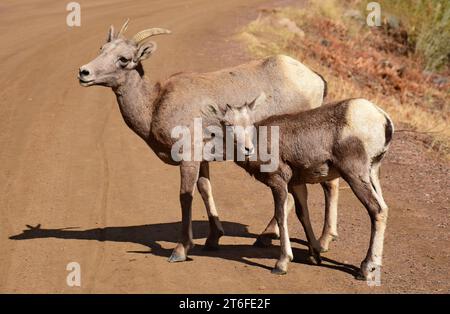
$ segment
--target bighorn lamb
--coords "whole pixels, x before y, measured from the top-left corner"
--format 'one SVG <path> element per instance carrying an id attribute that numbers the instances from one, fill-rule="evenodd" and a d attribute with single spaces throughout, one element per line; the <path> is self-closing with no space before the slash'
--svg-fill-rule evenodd
<path id="1" fill-rule="evenodd" d="M 386 113 L 366 99 L 350 99 L 327 105 L 297 114 L 274 116 L 259 122 L 255 118 L 256 114 L 255 101 L 240 108 L 229 108 L 224 111 L 216 110 L 217 121 L 222 127 L 229 126 L 235 132 L 236 125 L 244 128 L 245 136 L 253 137 L 250 141 L 246 140 L 243 145 L 260 145 L 263 140 L 256 131 L 262 126 L 278 128 L 279 136 L 279 161 L 277 169 L 272 172 L 261 172 L 260 167 L 263 163 L 257 155 L 251 160 L 249 155 L 245 161 L 236 162 L 255 178 L 271 188 L 275 204 L 275 216 L 280 229 L 281 255 L 273 271 L 280 274 L 286 274 L 288 263 L 293 257 L 287 227 L 287 217 L 289 193 L 294 195 L 296 213 L 304 228 L 310 247 L 310 253 L 319 263 L 320 259 L 320 246 L 315 237 L 309 219 L 306 184 L 318 183 L 341 177 L 349 184 L 354 193 L 368 211 L 371 221 L 371 238 L 368 253 L 361 265 L 361 274 L 364 279 L 373 280 L 377 269 L 381 266 L 384 236 L 388 212 L 388 208 L 383 199 L 379 178 L 379 167 L 392 139 L 394 130 L 392 121 Z M 244 152 L 256 151 L 254 147 L 245 147 Z"/>
<path id="2" fill-rule="evenodd" d="M 175 162 L 171 157 L 171 148 L 175 141 L 171 136 L 171 129 L 181 125 L 189 127 L 192 131 L 194 118 L 201 116 L 201 112 L 211 103 L 223 109 L 227 103 L 237 107 L 255 98 L 257 91 L 262 90 L 267 94 L 267 100 L 256 113 L 257 119 L 262 119 L 274 114 L 290 113 L 321 106 L 325 91 L 325 83 L 323 79 L 299 62 L 286 56 L 275 56 L 215 72 L 200 74 L 178 74 L 171 77 L 162 84 L 151 85 L 145 76 L 141 62 L 156 51 L 156 43 L 147 40 L 152 36 L 171 32 L 160 28 L 145 29 L 127 40 L 123 35 L 128 25 L 128 20 L 116 35 L 112 25 L 109 31 L 106 42 L 101 48 L 99 55 L 89 63 L 80 67 L 78 77 L 80 84 L 85 87 L 96 85 L 111 87 L 116 96 L 125 123 L 139 136 L 144 140 L 163 162 L 173 165 L 179 165 L 181 174 L 180 200 L 182 211 L 182 236 L 168 261 L 174 262 L 186 260 L 188 250 L 193 246 L 191 216 L 191 207 L 194 190 L 196 184 L 205 204 L 210 224 L 210 232 L 205 244 L 205 248 L 218 248 L 219 238 L 224 234 L 212 195 L 208 163 L 204 161 L 187 161 Z M 326 210 L 328 219 L 325 224 L 323 237 L 324 249 L 335 234 L 335 217 L 338 188 L 337 181 L 326 183 L 325 194 L 328 200 Z M 265 243 L 271 235 L 279 233 L 273 218 L 258 242 Z"/>

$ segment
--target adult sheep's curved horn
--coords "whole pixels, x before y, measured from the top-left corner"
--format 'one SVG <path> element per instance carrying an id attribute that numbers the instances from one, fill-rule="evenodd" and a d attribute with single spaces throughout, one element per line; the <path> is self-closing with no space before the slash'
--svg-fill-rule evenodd
<path id="1" fill-rule="evenodd" d="M 168 30 L 160 28 L 150 28 L 152 29 L 147 29 L 139 32 L 133 36 L 132 40 L 137 44 L 138 44 L 142 42 L 148 38 L 156 35 L 165 34 L 169 34 L 172 32 Z"/>
<path id="2" fill-rule="evenodd" d="M 125 23 L 124 23 L 117 36 L 118 37 L 119 37 L 125 33 L 128 27 L 129 19 L 127 19 Z"/>

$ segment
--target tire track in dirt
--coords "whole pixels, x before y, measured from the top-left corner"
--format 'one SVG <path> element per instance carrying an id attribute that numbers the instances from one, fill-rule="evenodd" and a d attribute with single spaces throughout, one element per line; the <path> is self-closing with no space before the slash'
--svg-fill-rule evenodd
<path id="1" fill-rule="evenodd" d="M 104 136 L 106 127 L 110 116 L 111 110 L 108 110 L 108 113 L 102 125 L 103 125 L 99 134 L 97 138 L 97 146 L 100 152 L 102 169 L 103 169 L 102 181 L 101 204 L 99 209 L 100 223 L 100 227 L 103 228 L 107 226 L 108 197 L 110 181 L 109 183 L 109 166 L 107 154 L 104 144 Z M 92 272 L 91 285 L 89 292 L 95 291 L 96 280 L 100 267 L 104 260 L 105 254 L 105 249 L 106 231 L 103 229 L 101 233 L 100 243 L 97 247 L 94 259 L 94 268 Z"/>

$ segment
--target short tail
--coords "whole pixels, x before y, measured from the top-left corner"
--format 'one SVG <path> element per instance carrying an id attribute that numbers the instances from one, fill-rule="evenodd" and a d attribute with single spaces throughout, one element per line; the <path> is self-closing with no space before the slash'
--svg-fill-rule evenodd
<path id="1" fill-rule="evenodd" d="M 394 131 L 394 126 L 393 122 L 386 112 L 385 112 L 380 108 L 377 106 L 375 106 L 378 110 L 384 117 L 385 118 L 384 131 L 385 141 L 384 146 L 381 150 L 379 154 L 372 158 L 372 164 L 381 162 L 385 154 L 388 150 L 393 137 Z"/>
<path id="2" fill-rule="evenodd" d="M 393 137 L 394 131 L 394 125 L 392 120 L 386 112 L 379 107 L 375 105 L 375 107 L 385 118 L 385 123 L 384 127 L 385 131 L 385 148 L 387 148 L 391 142 Z"/>
<path id="3" fill-rule="evenodd" d="M 389 146 L 389 145 L 392 140 L 394 132 L 394 126 L 392 121 L 388 115 L 386 113 L 385 115 L 386 120 L 385 125 L 385 147 Z"/>
<path id="4" fill-rule="evenodd" d="M 324 88 L 323 99 L 325 99 L 326 95 L 327 97 L 328 91 L 328 84 L 327 82 L 322 75 L 317 72 L 314 71 L 314 73 L 318 75 L 322 80 L 324 83 Z"/>

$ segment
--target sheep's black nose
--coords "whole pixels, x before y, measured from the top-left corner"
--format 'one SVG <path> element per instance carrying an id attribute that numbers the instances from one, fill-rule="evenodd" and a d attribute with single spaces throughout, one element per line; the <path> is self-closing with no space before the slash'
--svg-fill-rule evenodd
<path id="1" fill-rule="evenodd" d="M 79 73 L 80 77 L 87 76 L 90 74 L 89 70 L 88 70 L 84 68 L 80 68 L 79 71 Z"/>

